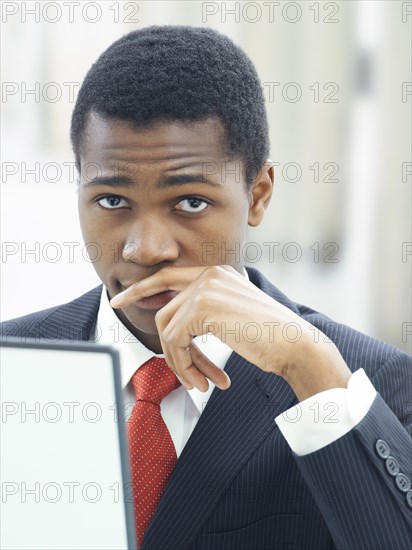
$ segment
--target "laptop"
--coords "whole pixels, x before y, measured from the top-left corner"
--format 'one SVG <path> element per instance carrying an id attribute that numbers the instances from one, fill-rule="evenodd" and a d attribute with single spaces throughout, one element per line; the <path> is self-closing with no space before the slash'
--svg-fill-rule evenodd
<path id="1" fill-rule="evenodd" d="M 0 345 L 0 398 L 1 402 L 0 439 L 1 512 L 0 547 L 9 550 L 136 550 L 132 496 L 120 377 L 118 352 L 110 347 L 92 343 L 54 343 L 9 338 Z"/>

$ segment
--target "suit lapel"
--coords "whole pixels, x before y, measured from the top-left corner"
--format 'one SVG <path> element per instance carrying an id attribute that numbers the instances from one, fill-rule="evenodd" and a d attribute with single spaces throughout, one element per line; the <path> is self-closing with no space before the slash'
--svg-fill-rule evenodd
<path id="1" fill-rule="evenodd" d="M 191 436 L 179 458 L 156 512 L 146 533 L 142 550 L 165 548 L 175 548 L 184 549 L 192 542 L 232 481 L 256 449 L 277 426 L 274 421 L 275 416 L 290 406 L 296 399 L 289 387 L 282 379 L 272 374 L 265 373 L 233 352 L 224 370 L 230 375 L 232 384 L 229 390 L 223 391 L 215 388 Z"/>

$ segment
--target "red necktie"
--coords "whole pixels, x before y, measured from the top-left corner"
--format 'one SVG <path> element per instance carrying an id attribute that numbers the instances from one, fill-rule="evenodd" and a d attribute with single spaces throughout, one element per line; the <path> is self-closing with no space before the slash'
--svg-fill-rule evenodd
<path id="1" fill-rule="evenodd" d="M 136 393 L 136 403 L 127 424 L 130 456 L 136 527 L 139 544 L 142 544 L 144 534 L 160 500 L 168 480 L 177 460 L 175 448 L 169 432 L 161 415 L 160 406 L 161 401 L 172 391 L 181 385 L 179 381 L 164 359 L 154 357 L 138 369 L 131 379 Z"/>

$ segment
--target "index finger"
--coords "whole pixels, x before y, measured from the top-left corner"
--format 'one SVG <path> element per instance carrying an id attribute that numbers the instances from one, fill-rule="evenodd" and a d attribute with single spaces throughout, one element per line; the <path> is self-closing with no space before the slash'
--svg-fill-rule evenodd
<path id="1" fill-rule="evenodd" d="M 204 267 L 165 267 L 154 274 L 133 284 L 125 290 L 113 297 L 110 303 L 112 307 L 117 308 L 124 307 L 138 300 L 167 291 L 174 291 L 181 292 L 207 268 Z"/>

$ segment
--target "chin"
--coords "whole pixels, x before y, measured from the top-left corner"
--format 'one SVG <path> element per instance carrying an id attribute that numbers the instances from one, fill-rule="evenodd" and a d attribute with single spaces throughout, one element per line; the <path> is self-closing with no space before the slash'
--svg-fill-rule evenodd
<path id="1" fill-rule="evenodd" d="M 131 325 L 140 332 L 147 334 L 154 335 L 158 335 L 157 327 L 155 321 L 155 315 L 156 311 L 142 311 L 135 307 L 128 307 L 121 311 L 130 325 Z"/>

